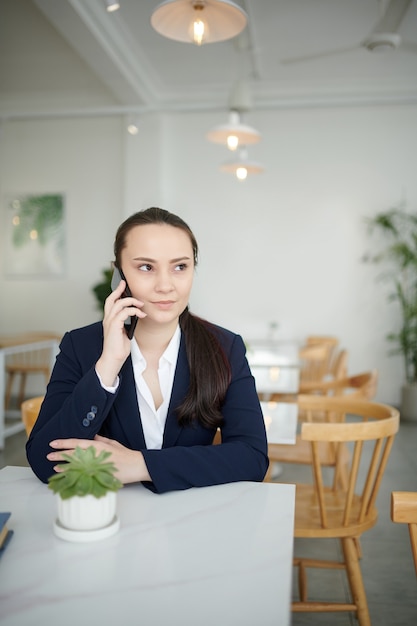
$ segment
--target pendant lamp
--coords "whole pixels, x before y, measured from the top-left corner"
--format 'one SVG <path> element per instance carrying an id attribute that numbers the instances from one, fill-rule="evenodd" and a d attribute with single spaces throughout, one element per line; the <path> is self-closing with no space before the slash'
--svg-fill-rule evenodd
<path id="1" fill-rule="evenodd" d="M 234 174 L 241 181 L 245 180 L 249 174 L 257 174 L 264 171 L 263 165 L 257 162 L 249 160 L 246 148 L 241 148 L 239 152 L 238 158 L 224 163 L 220 167 L 221 171 Z"/>
<path id="2" fill-rule="evenodd" d="M 261 137 L 260 133 L 252 127 L 241 122 L 239 112 L 235 111 L 231 111 L 229 115 L 229 122 L 226 124 L 216 126 L 206 134 L 206 138 L 211 142 L 226 145 L 231 150 L 235 150 L 240 146 L 252 144 L 259 142 Z"/>
<path id="3" fill-rule="evenodd" d="M 191 43 L 198 45 L 223 41 L 236 37 L 245 27 L 247 22 L 247 14 L 240 6 L 230 0 L 167 0 L 157 6 L 151 17 L 151 25 L 158 33 L 167 38 L 182 42 Z"/>

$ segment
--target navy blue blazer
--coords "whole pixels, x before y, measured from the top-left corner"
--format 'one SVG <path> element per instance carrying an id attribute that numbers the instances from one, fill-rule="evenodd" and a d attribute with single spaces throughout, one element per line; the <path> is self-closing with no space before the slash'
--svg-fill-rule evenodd
<path id="1" fill-rule="evenodd" d="M 102 351 L 103 341 L 102 323 L 98 323 L 66 333 L 62 341 L 40 413 L 26 445 L 27 459 L 35 474 L 45 483 L 54 472 L 53 466 L 57 463 L 47 460 L 46 456 L 51 450 L 48 442 L 61 438 L 74 438 L 92 439 L 98 434 L 114 439 L 131 449 L 141 450 L 153 483 L 143 483 L 157 493 L 238 481 L 263 481 L 268 465 L 266 432 L 254 380 L 245 356 L 245 347 L 241 337 L 215 325 L 213 330 L 220 341 L 231 366 L 231 380 L 222 409 L 224 421 L 221 428 L 222 440 L 221 445 L 211 445 L 215 434 L 215 429 L 205 428 L 197 423 L 185 428 L 179 425 L 174 410 L 183 400 L 189 387 L 189 369 L 183 333 L 181 339 L 171 398 L 168 411 L 161 450 L 147 450 L 143 433 L 137 399 L 131 357 L 126 360 L 119 374 L 121 384 L 113 395 L 102 388 L 95 371 L 95 365 Z"/>

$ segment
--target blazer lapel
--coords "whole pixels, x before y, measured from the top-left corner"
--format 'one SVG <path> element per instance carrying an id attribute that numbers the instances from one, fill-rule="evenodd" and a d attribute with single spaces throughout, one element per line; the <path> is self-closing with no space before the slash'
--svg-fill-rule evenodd
<path id="1" fill-rule="evenodd" d="M 127 441 L 131 445 L 138 449 L 146 448 L 145 440 L 140 415 L 137 398 L 132 362 L 130 355 L 123 365 L 120 372 L 120 386 L 117 397 L 114 404 L 114 409 L 117 414 L 120 428 L 124 433 Z"/>
<path id="2" fill-rule="evenodd" d="M 170 401 L 165 427 L 163 439 L 163 447 L 171 447 L 175 444 L 182 430 L 182 426 L 179 426 L 175 410 L 183 401 L 189 388 L 190 376 L 189 366 L 186 354 L 185 341 L 182 332 L 181 337 L 180 345 Z"/>

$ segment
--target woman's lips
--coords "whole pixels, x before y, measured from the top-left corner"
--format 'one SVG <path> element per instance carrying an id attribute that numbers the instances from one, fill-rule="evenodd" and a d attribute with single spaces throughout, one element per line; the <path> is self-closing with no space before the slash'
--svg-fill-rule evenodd
<path id="1" fill-rule="evenodd" d="M 156 301 L 152 303 L 155 306 L 161 309 L 167 309 L 171 308 L 174 304 L 176 302 L 172 301 Z"/>

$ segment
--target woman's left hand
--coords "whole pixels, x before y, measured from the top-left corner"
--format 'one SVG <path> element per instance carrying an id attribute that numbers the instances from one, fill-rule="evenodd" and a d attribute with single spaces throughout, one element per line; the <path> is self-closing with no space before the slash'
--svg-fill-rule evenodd
<path id="1" fill-rule="evenodd" d="M 65 439 L 60 439 L 52 441 L 48 444 L 55 450 L 47 455 L 48 460 L 60 462 L 65 462 L 62 453 L 71 455 L 77 447 L 85 449 L 92 445 L 96 449 L 98 453 L 104 450 L 111 453 L 111 460 L 117 468 L 116 477 L 124 484 L 142 481 L 151 481 L 142 453 L 128 448 L 116 441 L 96 434 L 94 440 L 73 438 Z M 53 469 L 58 473 L 62 471 L 63 467 L 57 464 Z"/>

